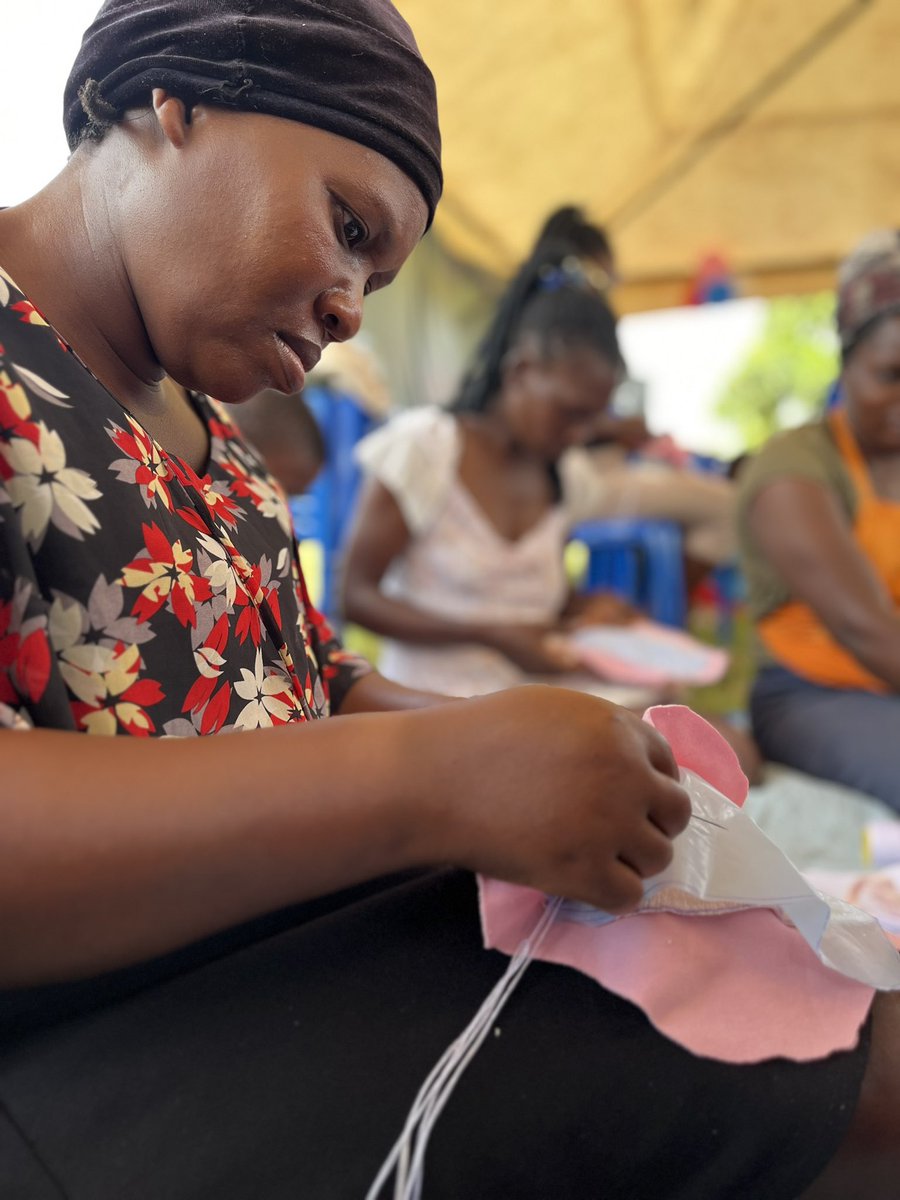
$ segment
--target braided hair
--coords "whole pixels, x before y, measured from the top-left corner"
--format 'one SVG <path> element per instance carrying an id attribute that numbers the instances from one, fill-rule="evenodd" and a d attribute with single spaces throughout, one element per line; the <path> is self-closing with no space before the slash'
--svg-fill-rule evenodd
<path id="1" fill-rule="evenodd" d="M 592 285 L 578 257 L 572 255 L 572 246 L 563 242 L 539 241 L 532 254 L 515 275 L 499 303 L 491 324 L 474 357 L 451 407 L 455 412 L 481 412 L 488 407 L 501 390 L 504 364 L 509 352 L 527 338 L 542 357 L 548 361 L 564 356 L 573 349 L 591 349 L 618 367 L 624 366 L 616 331 L 616 318 L 601 292 Z"/>
<path id="2" fill-rule="evenodd" d="M 570 248 L 570 253 L 579 257 L 612 261 L 614 257 L 613 250 L 609 239 L 603 228 L 589 221 L 580 207 L 569 205 L 555 210 L 546 220 L 537 238 L 535 245 L 536 252 L 543 246 L 565 245 Z"/>

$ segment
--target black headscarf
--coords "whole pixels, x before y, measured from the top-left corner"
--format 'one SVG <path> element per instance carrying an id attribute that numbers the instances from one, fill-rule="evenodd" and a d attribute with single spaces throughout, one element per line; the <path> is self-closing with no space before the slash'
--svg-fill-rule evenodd
<path id="1" fill-rule="evenodd" d="M 130 0 L 107 0 L 87 32 L 66 86 L 63 123 L 72 149 L 90 132 L 92 104 L 117 118 L 129 108 L 148 104 L 152 87 L 163 87 L 187 103 L 203 103 L 293 119 L 350 139 L 384 154 L 417 184 L 429 208 L 429 225 L 441 192 L 440 142 L 434 82 L 407 24 L 387 0 Z"/>

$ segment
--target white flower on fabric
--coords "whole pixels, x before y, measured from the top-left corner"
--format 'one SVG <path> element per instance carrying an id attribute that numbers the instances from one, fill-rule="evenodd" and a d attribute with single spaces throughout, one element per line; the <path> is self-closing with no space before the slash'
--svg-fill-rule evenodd
<path id="1" fill-rule="evenodd" d="M 233 685 L 235 693 L 248 702 L 238 715 L 235 724 L 238 728 L 251 729 L 287 723 L 293 709 L 289 686 L 284 676 L 273 670 L 264 671 L 261 653 L 257 648 L 254 673 L 241 667 L 241 680 Z"/>
<path id="2" fill-rule="evenodd" d="M 211 560 L 208 564 L 204 563 L 202 557 L 198 560 L 202 574 L 208 581 L 215 594 L 224 594 L 228 612 L 233 611 L 237 590 L 237 577 L 228 552 L 225 546 L 205 533 L 199 533 L 197 540 Z"/>
<path id="3" fill-rule="evenodd" d="M 13 437 L 4 446 L 2 453 L 13 473 L 6 486 L 14 507 L 19 509 L 23 533 L 34 551 L 40 548 L 50 523 L 67 535 L 82 541 L 85 533 L 93 533 L 100 528 L 99 522 L 85 502 L 98 499 L 102 494 L 89 474 L 79 469 L 67 467 L 64 444 L 58 434 L 41 421 L 37 427 L 39 437 L 37 446 L 30 439 Z"/>
<path id="4" fill-rule="evenodd" d="M 281 493 L 264 479 L 258 477 L 254 478 L 254 501 L 259 512 L 265 517 L 276 520 L 282 532 L 288 536 L 292 535 L 292 521 L 290 511 Z"/>

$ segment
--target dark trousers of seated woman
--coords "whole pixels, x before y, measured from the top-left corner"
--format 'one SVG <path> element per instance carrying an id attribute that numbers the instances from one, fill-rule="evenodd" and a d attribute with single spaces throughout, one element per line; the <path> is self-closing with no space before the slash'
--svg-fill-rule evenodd
<path id="1" fill-rule="evenodd" d="M 754 735 L 764 756 L 814 776 L 837 782 L 864 792 L 900 811 L 900 698 L 895 694 L 879 694 L 867 691 L 825 687 L 810 682 L 784 668 L 771 666 L 760 670 L 751 695 L 751 711 Z"/>

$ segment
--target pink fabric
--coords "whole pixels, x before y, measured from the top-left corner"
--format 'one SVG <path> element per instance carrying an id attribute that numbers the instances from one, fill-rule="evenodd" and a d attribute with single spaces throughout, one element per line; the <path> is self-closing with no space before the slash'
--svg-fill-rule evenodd
<path id="1" fill-rule="evenodd" d="M 611 627 L 609 631 L 612 635 L 637 640 L 641 652 L 639 658 L 632 658 L 623 647 L 619 652 L 615 646 L 591 645 L 574 636 L 568 640 L 581 665 L 612 682 L 660 687 L 675 683 L 702 685 L 715 683 L 722 678 L 728 668 L 728 656 L 725 651 L 701 643 L 686 633 L 648 620 L 639 620 L 627 625 Z"/>
<path id="2" fill-rule="evenodd" d="M 657 705 L 647 710 L 643 718 L 669 742 L 679 766 L 694 772 L 740 808 L 745 803 L 749 788 L 748 781 L 742 770 L 735 751 L 711 725 L 692 710 L 681 705 Z"/>
<path id="3" fill-rule="evenodd" d="M 845 978 L 823 965 L 798 933 L 770 911 L 757 909 L 716 916 L 683 916 L 660 912 L 635 913 L 600 927 L 557 921 L 546 935 L 537 958 L 576 968 L 640 1007 L 659 1031 L 698 1055 L 739 1063 L 749 1063 L 780 1056 L 806 1062 L 855 1045 L 874 993 L 873 989 Z M 730 747 L 701 717 L 678 705 L 651 709 L 645 717 L 668 739 L 679 763 L 700 775 L 736 803 L 743 804 L 748 787 Z M 546 898 L 532 889 L 483 878 L 479 880 L 484 945 L 511 954 L 533 929 Z"/>

